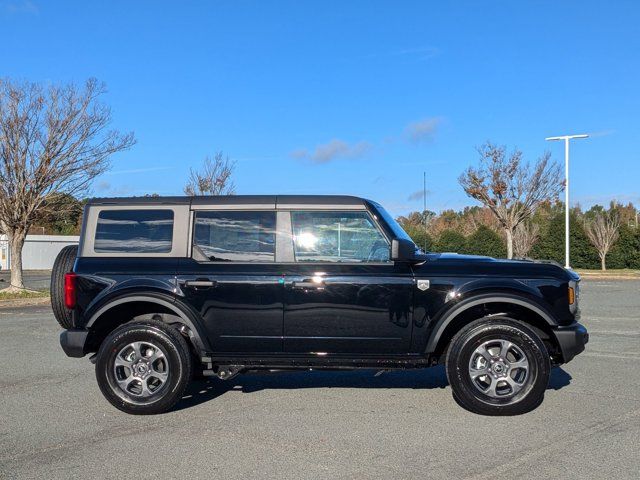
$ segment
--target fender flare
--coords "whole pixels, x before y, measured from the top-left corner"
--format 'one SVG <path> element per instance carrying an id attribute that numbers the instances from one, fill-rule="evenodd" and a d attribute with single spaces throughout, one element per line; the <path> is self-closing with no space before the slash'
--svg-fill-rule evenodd
<path id="1" fill-rule="evenodd" d="M 202 353 L 210 351 L 209 344 L 207 337 L 199 323 L 190 312 L 188 308 L 175 301 L 173 298 L 160 294 L 147 294 L 141 293 L 134 295 L 130 295 L 116 298 L 108 301 L 103 305 L 92 315 L 87 323 L 85 328 L 90 329 L 97 319 L 105 313 L 115 307 L 123 304 L 135 302 L 141 302 L 154 303 L 170 310 L 178 316 L 191 331 L 193 335 L 192 339 L 196 348 Z"/>
<path id="2" fill-rule="evenodd" d="M 436 323 L 430 334 L 425 353 L 433 353 L 435 350 L 442 335 L 448 326 L 458 315 L 471 308 L 484 303 L 507 303 L 527 308 L 541 317 L 551 326 L 557 326 L 557 323 L 552 315 L 543 307 L 531 300 L 524 299 L 515 295 L 505 294 L 496 295 L 494 294 L 479 294 L 471 297 L 463 301 L 444 314 Z"/>

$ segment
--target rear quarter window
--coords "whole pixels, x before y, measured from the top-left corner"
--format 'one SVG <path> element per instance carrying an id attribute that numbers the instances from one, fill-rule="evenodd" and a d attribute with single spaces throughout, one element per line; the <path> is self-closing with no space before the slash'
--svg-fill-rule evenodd
<path id="1" fill-rule="evenodd" d="M 173 210 L 163 209 L 154 210 L 150 209 L 133 210 L 102 210 L 98 215 L 94 245 L 94 252 L 99 253 L 169 253 L 172 249 L 174 214 Z"/>

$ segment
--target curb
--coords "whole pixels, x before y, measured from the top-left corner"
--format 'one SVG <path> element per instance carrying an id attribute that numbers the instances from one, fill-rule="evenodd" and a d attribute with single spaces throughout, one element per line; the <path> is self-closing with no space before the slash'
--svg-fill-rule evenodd
<path id="1" fill-rule="evenodd" d="M 11 299 L 0 300 L 0 309 L 8 307 L 34 306 L 41 305 L 50 305 L 50 297 L 37 297 L 33 298 Z"/>
<path id="2" fill-rule="evenodd" d="M 619 280 L 636 281 L 640 281 L 640 276 L 634 275 L 619 275 L 611 274 L 613 275 L 601 274 L 591 274 L 579 273 L 581 280 Z"/>

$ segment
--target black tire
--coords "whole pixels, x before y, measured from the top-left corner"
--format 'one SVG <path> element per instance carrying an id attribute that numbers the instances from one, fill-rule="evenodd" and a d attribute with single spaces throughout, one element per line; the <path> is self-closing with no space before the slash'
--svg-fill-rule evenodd
<path id="1" fill-rule="evenodd" d="M 72 312 L 66 308 L 64 300 L 64 280 L 65 274 L 72 271 L 78 251 L 78 246 L 74 245 L 64 247 L 56 258 L 53 266 L 51 275 L 50 292 L 51 304 L 54 315 L 60 326 L 65 329 L 69 329 L 73 327 L 72 320 Z"/>
<path id="2" fill-rule="evenodd" d="M 523 322 L 506 317 L 492 317 L 477 320 L 464 327 L 451 341 L 446 358 L 446 372 L 455 400 L 462 406 L 472 412 L 485 415 L 516 415 L 528 412 L 536 408 L 542 401 L 549 381 L 550 367 L 549 355 L 543 342 L 535 332 Z M 506 363 L 501 355 L 492 356 L 503 345 L 508 345 L 507 341 L 512 344 Z M 510 367 L 518 362 L 527 366 L 520 369 Z M 504 380 L 507 376 L 514 377 L 521 382 L 516 384 L 511 380 Z M 490 362 L 478 352 L 485 352 L 491 358 Z M 520 357 L 519 353 L 524 354 L 524 362 Z M 478 366 L 473 362 L 479 361 Z"/>
<path id="3" fill-rule="evenodd" d="M 97 382 L 105 398 L 118 409 L 127 413 L 141 415 L 162 413 L 171 409 L 182 397 L 192 375 L 192 360 L 188 345 L 182 335 L 174 328 L 159 321 L 150 320 L 126 323 L 115 330 L 104 340 L 99 350 L 95 367 Z M 133 370 L 128 367 L 115 366 L 116 358 L 135 341 L 163 354 L 161 362 L 165 362 L 166 380 L 146 398 L 142 398 L 137 392 L 132 393 L 137 387 L 137 382 L 142 384 L 142 380 L 133 376 Z M 157 380 L 152 373 L 144 379 L 145 385 L 149 386 Z M 123 383 L 129 382 L 130 389 L 126 390 L 119 385 L 117 375 Z M 137 360 L 142 361 L 146 360 L 144 352 Z M 149 372 L 154 372 L 157 366 L 149 368 Z M 131 372 L 127 376 L 127 369 Z"/>

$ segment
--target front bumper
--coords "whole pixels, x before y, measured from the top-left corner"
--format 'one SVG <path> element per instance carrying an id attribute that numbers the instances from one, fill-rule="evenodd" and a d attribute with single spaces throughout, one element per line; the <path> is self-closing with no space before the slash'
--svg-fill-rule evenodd
<path id="1" fill-rule="evenodd" d="M 562 363 L 566 363 L 572 360 L 577 355 L 583 351 L 589 340 L 589 335 L 585 327 L 579 323 L 575 322 L 565 327 L 559 327 L 553 330 L 556 339 L 561 351 L 562 357 Z"/>
<path id="2" fill-rule="evenodd" d="M 60 343 L 66 355 L 70 357 L 74 357 L 78 358 L 82 357 L 86 354 L 85 347 L 89 331 L 81 329 L 71 329 L 69 330 L 64 330 L 60 335 Z"/>

